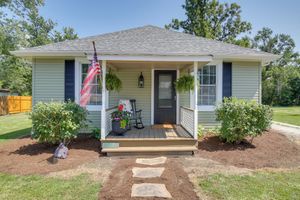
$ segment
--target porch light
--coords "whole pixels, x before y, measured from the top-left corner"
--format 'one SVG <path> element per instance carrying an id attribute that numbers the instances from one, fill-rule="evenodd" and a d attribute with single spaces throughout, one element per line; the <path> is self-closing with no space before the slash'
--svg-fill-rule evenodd
<path id="1" fill-rule="evenodd" d="M 141 73 L 138 79 L 138 87 L 140 88 L 144 88 L 144 78 L 142 72 Z"/>

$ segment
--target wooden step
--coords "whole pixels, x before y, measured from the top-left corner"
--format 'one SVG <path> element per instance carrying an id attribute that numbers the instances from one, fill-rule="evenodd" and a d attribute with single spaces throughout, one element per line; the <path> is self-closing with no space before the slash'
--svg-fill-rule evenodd
<path id="1" fill-rule="evenodd" d="M 166 147 L 185 146 L 196 146 L 197 144 L 197 140 L 192 139 L 172 140 L 167 139 L 163 140 L 140 139 L 139 140 L 129 139 L 123 140 L 125 139 L 104 139 L 106 140 L 101 140 L 102 146 L 103 148 L 118 147 Z"/>
<path id="2" fill-rule="evenodd" d="M 136 152 L 134 153 L 143 152 L 190 152 L 195 151 L 197 150 L 196 146 L 169 146 L 165 147 L 151 146 L 153 147 L 150 146 L 146 147 L 127 147 L 109 148 L 104 148 L 103 147 L 102 152 L 107 153 L 127 153 Z"/>

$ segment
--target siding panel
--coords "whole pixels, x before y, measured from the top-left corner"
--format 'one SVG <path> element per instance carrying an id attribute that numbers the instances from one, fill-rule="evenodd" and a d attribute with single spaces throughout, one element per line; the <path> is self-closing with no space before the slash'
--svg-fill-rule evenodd
<path id="1" fill-rule="evenodd" d="M 218 125 L 219 125 L 219 122 L 216 121 L 216 118 L 215 111 L 198 111 L 198 123 L 201 125 L 205 128 L 213 128 Z"/>
<path id="2" fill-rule="evenodd" d="M 62 59 L 36 59 L 34 65 L 33 88 L 33 105 L 40 101 L 48 102 L 53 100 L 54 101 L 64 101 L 64 65 L 64 60 Z"/>
<path id="3" fill-rule="evenodd" d="M 232 96 L 248 100 L 254 100 L 258 102 L 260 98 L 259 94 L 260 82 L 259 76 L 260 70 L 260 65 L 259 63 L 249 62 L 233 62 L 232 71 Z"/>

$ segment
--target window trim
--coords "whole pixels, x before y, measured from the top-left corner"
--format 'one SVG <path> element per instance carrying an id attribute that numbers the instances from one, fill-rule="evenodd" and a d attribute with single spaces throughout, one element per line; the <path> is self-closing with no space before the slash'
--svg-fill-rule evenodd
<path id="1" fill-rule="evenodd" d="M 201 98 L 201 87 L 209 87 L 207 88 L 213 87 L 215 88 L 215 92 L 213 96 L 215 97 L 215 102 L 213 103 L 216 103 L 217 97 L 217 79 L 216 81 L 217 73 L 217 65 L 214 65 L 209 64 L 202 66 L 202 70 L 205 66 L 211 67 L 209 68 L 214 67 L 215 69 L 215 76 L 214 74 L 215 80 L 213 84 L 209 83 L 210 84 L 202 84 L 200 83 L 199 89 L 198 96 L 198 100 L 197 105 L 202 106 L 214 106 L 214 104 L 209 104 L 205 105 L 205 104 L 202 105 L 198 104 L 199 100 L 199 97 L 201 100 L 200 96 Z M 196 79 L 200 82 L 200 80 L 204 78 L 204 76 L 202 76 L 202 77 L 198 79 Z M 210 95 L 204 95 L 202 96 L 211 97 L 211 95 Z M 200 69 L 198 69 L 197 76 L 197 78 L 198 78 L 198 73 Z M 211 78 L 212 76 L 209 74 L 208 76 Z M 209 99 L 208 100 L 209 102 Z"/>
<path id="2" fill-rule="evenodd" d="M 206 112 L 213 111 L 216 109 L 217 103 L 218 105 L 221 101 L 222 103 L 222 90 L 223 86 L 222 82 L 223 77 L 222 75 L 223 67 L 222 62 L 223 64 L 223 60 L 214 60 L 210 62 L 205 65 L 215 65 L 216 67 L 216 105 L 198 105 L 197 103 L 197 109 L 198 111 L 202 111 Z M 190 92 L 190 103 L 194 103 L 192 101 L 194 96 L 193 92 Z M 190 73 L 193 74 L 193 73 L 194 72 Z"/>
<path id="3" fill-rule="evenodd" d="M 82 79 L 82 64 L 90 64 L 89 60 L 81 58 L 75 58 L 75 101 L 78 105 L 80 102 L 80 94 Z M 101 111 L 102 109 L 102 105 L 87 105 L 86 108 L 89 111 Z M 108 97 L 108 94 L 107 95 Z"/>

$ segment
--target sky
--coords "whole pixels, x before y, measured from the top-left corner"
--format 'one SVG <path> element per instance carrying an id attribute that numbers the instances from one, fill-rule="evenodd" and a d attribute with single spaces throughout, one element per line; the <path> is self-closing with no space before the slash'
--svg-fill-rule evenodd
<path id="1" fill-rule="evenodd" d="M 90 36 L 147 25 L 155 25 L 161 27 L 171 22 L 172 18 L 185 19 L 185 12 L 181 6 L 186 0 L 45 0 L 45 6 L 41 8 L 41 14 L 46 17 L 51 19 L 58 23 L 58 29 L 67 26 L 73 27 L 80 37 Z M 276 33 L 283 33 L 291 35 L 296 43 L 296 50 L 300 51 L 300 0 L 219 0 L 222 2 L 226 2 L 230 3 L 235 2 L 241 6 L 242 10 L 242 19 L 251 22 L 253 28 L 250 34 L 252 36 L 264 27 L 269 27 Z"/>

